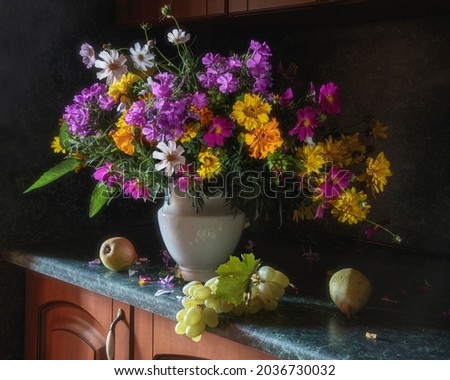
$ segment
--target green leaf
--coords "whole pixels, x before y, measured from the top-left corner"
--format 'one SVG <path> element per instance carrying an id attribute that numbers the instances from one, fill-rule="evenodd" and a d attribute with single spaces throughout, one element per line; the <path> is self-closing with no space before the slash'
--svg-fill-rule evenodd
<path id="1" fill-rule="evenodd" d="M 114 192 L 114 189 L 107 186 L 102 182 L 98 182 L 93 191 L 90 200 L 89 218 L 95 216 L 108 202 L 111 198 Z"/>
<path id="2" fill-rule="evenodd" d="M 60 144 L 63 149 L 68 150 L 70 146 L 69 141 L 69 132 L 67 123 L 64 121 L 61 125 L 59 133 Z"/>
<path id="3" fill-rule="evenodd" d="M 259 263 L 260 263 L 260 259 L 255 259 L 255 257 L 252 253 L 241 255 L 242 261 L 237 257 L 231 255 L 228 262 L 219 266 L 216 272 L 219 276 L 225 276 L 242 277 L 247 278 L 251 276 L 256 269 Z"/>
<path id="4" fill-rule="evenodd" d="M 218 298 L 237 305 L 244 300 L 244 296 L 249 290 L 249 285 L 251 281 L 251 277 L 257 268 L 260 262 L 260 259 L 255 259 L 254 255 L 252 253 L 241 255 L 241 260 L 237 257 L 231 256 L 228 262 L 219 266 L 216 272 L 219 276 L 215 293 Z"/>
<path id="5" fill-rule="evenodd" d="M 54 181 L 77 168 L 80 164 L 79 160 L 72 158 L 68 158 L 58 164 L 46 172 L 34 183 L 28 188 L 23 192 L 26 193 L 36 189 L 44 186 Z"/>
<path id="6" fill-rule="evenodd" d="M 219 277 L 215 291 L 216 297 L 219 299 L 224 300 L 237 306 L 244 300 L 244 295 L 248 290 L 248 284 L 249 278 L 243 279 L 239 279 L 235 277 L 229 276 L 223 276 Z"/>

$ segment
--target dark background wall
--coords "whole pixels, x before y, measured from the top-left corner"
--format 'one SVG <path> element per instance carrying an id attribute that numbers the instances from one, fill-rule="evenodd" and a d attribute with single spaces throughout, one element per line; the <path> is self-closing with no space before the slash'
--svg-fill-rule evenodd
<path id="1" fill-rule="evenodd" d="M 390 180 L 386 190 L 375 203 L 372 219 L 387 218 L 391 219 L 391 228 L 403 237 L 405 247 L 448 256 L 450 211 L 449 191 L 450 63 L 450 16 L 437 12 L 415 12 L 407 17 L 386 13 L 384 17 L 368 18 L 351 17 L 344 11 L 333 10 L 327 14 L 294 14 L 200 24 L 187 24 L 192 32 L 197 34 L 199 50 L 225 52 L 230 49 L 245 50 L 250 37 L 265 40 L 272 46 L 275 60 L 297 62 L 302 81 L 335 81 L 342 88 L 344 108 L 343 124 L 349 123 L 363 115 L 370 113 L 385 121 L 390 126 L 390 137 L 384 146 L 386 155 L 390 158 L 394 175 Z M 127 200 L 115 202 L 92 221 L 87 216 L 89 194 L 94 184 L 89 173 L 80 173 L 28 195 L 21 194 L 42 172 L 59 161 L 50 148 L 50 143 L 57 130 L 57 121 L 75 93 L 95 80 L 95 72 L 85 70 L 78 54 L 81 43 L 88 42 L 97 47 L 106 41 L 118 46 L 129 46 L 137 38 L 142 40 L 140 30 L 120 30 L 114 26 L 115 12 L 113 0 L 66 0 L 16 1 L 0 0 L 0 137 L 0 247 L 58 238 L 81 238 L 88 232 L 111 232 L 123 226 L 153 224 L 156 206 Z M 1 283 L 0 298 L 11 300 L 0 307 L 7 316 L 23 315 L 23 304 L 10 294 L 23 292 L 23 278 L 13 272 L 10 267 L 2 265 L 0 269 Z M 20 343 L 15 345 L 20 327 L 9 326 L 1 335 L 2 342 L 11 342 L 3 357 L 20 357 Z M 356 237 L 361 237 L 361 230 L 324 222 L 316 228 Z M 149 239 L 157 235 L 156 227 L 149 234 Z"/>

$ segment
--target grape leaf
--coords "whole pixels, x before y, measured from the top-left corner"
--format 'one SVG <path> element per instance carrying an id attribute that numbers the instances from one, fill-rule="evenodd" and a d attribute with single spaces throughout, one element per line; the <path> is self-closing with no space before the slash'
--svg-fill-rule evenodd
<path id="1" fill-rule="evenodd" d="M 73 158 L 69 158 L 64 160 L 52 168 L 47 171 L 34 183 L 28 188 L 23 192 L 25 193 L 29 192 L 33 190 L 44 186 L 54 181 L 77 168 L 80 164 L 79 160 Z"/>
<path id="2" fill-rule="evenodd" d="M 225 276 L 242 277 L 247 278 L 251 276 L 257 267 L 260 262 L 260 259 L 255 259 L 255 257 L 252 253 L 241 255 L 242 261 L 237 257 L 231 255 L 228 262 L 219 266 L 216 272 L 219 276 Z"/>
<path id="3" fill-rule="evenodd" d="M 249 284 L 251 280 L 251 277 L 260 263 L 260 259 L 255 259 L 254 254 L 243 254 L 240 261 L 239 257 L 231 256 L 228 262 L 219 266 L 216 272 L 219 276 L 217 282 L 217 287 L 215 291 L 217 298 L 232 303 L 236 306 L 244 300 L 244 296 L 249 290 Z"/>

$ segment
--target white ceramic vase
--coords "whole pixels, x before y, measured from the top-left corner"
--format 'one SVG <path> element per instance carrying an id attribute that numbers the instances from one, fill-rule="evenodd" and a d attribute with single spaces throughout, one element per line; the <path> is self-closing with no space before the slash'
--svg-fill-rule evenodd
<path id="1" fill-rule="evenodd" d="M 189 281 L 197 280 L 203 282 L 216 275 L 215 271 L 219 265 L 225 263 L 233 253 L 240 239 L 243 230 L 245 217 L 244 213 L 239 210 L 234 210 L 229 207 L 224 197 L 205 198 L 205 204 L 198 212 L 192 207 L 190 198 L 178 191 L 172 191 L 170 197 L 166 197 L 164 204 L 158 211 L 158 222 L 162 238 L 168 251 L 179 267 L 180 273 L 184 280 Z"/>

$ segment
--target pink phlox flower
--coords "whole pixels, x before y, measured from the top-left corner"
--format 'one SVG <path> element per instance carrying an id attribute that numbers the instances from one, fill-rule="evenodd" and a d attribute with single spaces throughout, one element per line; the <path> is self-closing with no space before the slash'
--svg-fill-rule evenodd
<path id="1" fill-rule="evenodd" d="M 83 43 L 80 48 L 80 52 L 79 53 L 82 58 L 82 61 L 84 65 L 85 63 L 87 69 L 89 69 L 94 66 L 96 60 L 95 56 L 95 52 L 93 48 L 90 44 L 86 43 Z"/>
<path id="2" fill-rule="evenodd" d="M 251 40 L 250 43 L 249 50 L 258 53 L 266 58 L 270 57 L 272 55 L 271 53 L 270 46 L 265 42 L 260 42 L 255 40 Z"/>
<path id="3" fill-rule="evenodd" d="M 307 137 L 312 137 L 314 134 L 314 129 L 319 126 L 317 119 L 317 111 L 310 106 L 306 106 L 306 107 L 297 111 L 297 122 L 295 126 L 289 132 L 290 136 L 296 135 L 300 141 L 305 141 Z"/>
<path id="4" fill-rule="evenodd" d="M 218 54 L 214 54 L 210 52 L 204 55 L 201 60 L 202 64 L 206 66 L 206 67 L 218 64 L 221 61 L 222 57 Z"/>
<path id="5" fill-rule="evenodd" d="M 129 196 L 135 200 L 139 199 L 143 199 L 145 201 L 149 199 L 150 198 L 150 194 L 148 188 L 142 184 L 136 179 L 131 179 L 133 180 L 125 181 L 123 184 L 123 192 L 125 196 Z"/>
<path id="6" fill-rule="evenodd" d="M 202 109 L 208 106 L 208 101 L 207 96 L 205 93 L 196 91 L 194 94 L 193 94 L 191 102 L 198 110 Z"/>
<path id="7" fill-rule="evenodd" d="M 158 98 L 169 98 L 172 94 L 172 90 L 174 83 L 175 76 L 170 73 L 164 72 L 155 76 L 155 80 L 151 83 L 153 95 Z"/>
<path id="8" fill-rule="evenodd" d="M 227 68 L 232 71 L 240 71 L 241 67 L 242 69 L 242 64 L 240 59 L 236 56 L 231 56 L 227 58 L 226 64 Z"/>
<path id="9" fill-rule="evenodd" d="M 332 82 L 330 82 L 321 86 L 319 92 L 319 97 L 318 101 L 321 111 L 330 115 L 334 115 L 341 112 L 340 99 L 340 89 Z"/>
<path id="10" fill-rule="evenodd" d="M 173 284 L 174 275 L 167 275 L 163 278 L 159 278 L 158 282 L 157 280 L 157 284 L 158 284 L 165 287 L 169 287 L 171 288 L 175 286 L 174 282 Z"/>
<path id="11" fill-rule="evenodd" d="M 224 145 L 224 139 L 232 135 L 233 125 L 232 121 L 224 117 L 217 116 L 213 119 L 208 131 L 204 134 L 204 139 L 206 143 L 209 147 L 222 146 Z"/>
<path id="12" fill-rule="evenodd" d="M 341 194 L 343 189 L 347 188 L 349 186 L 352 174 L 349 170 L 332 167 L 327 174 L 325 181 L 320 185 L 320 189 L 325 199 L 329 200 L 337 197 Z"/>
<path id="13" fill-rule="evenodd" d="M 223 93 L 231 93 L 235 92 L 239 83 L 237 79 L 233 77 L 234 76 L 230 73 L 226 73 L 221 75 L 217 78 L 217 82 L 219 89 L 219 91 Z"/>
<path id="14" fill-rule="evenodd" d="M 133 103 L 129 109 L 125 117 L 125 121 L 128 125 L 132 125 L 137 126 L 143 128 L 146 124 L 147 123 L 146 116 L 146 105 L 144 101 L 140 100 L 134 102 Z"/>
<path id="15" fill-rule="evenodd" d="M 284 108 L 288 108 L 291 104 L 294 97 L 294 94 L 292 88 L 288 87 L 285 91 L 278 99 L 278 103 Z"/>

